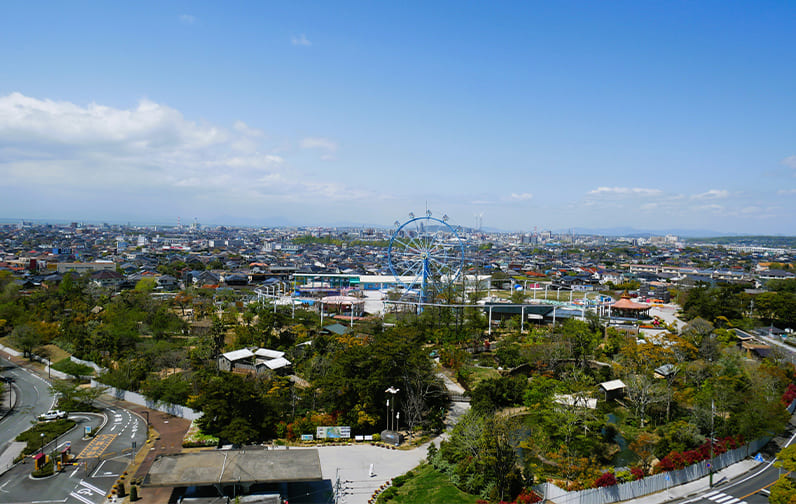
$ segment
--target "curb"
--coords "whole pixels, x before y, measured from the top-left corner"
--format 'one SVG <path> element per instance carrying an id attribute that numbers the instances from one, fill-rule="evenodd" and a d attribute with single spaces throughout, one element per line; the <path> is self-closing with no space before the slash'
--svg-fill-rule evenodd
<path id="1" fill-rule="evenodd" d="M 10 402 L 10 406 L 7 411 L 0 416 L 0 422 L 15 409 L 17 400 L 17 394 L 15 390 L 15 385 L 12 383 L 8 383 L 9 387 L 8 394 L 11 398 Z"/>

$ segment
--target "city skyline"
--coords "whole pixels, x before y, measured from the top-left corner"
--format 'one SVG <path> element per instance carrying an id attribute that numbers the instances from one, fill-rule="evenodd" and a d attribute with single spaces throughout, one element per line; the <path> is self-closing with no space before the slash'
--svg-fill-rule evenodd
<path id="1" fill-rule="evenodd" d="M 9 4 L 0 25 L 5 75 L 0 87 L 0 217 L 7 219 L 166 222 L 255 225 L 384 225 L 430 208 L 437 217 L 447 212 L 453 224 L 470 227 L 479 214 L 484 227 L 512 231 L 577 228 L 708 229 L 723 233 L 792 235 L 796 229 L 796 146 L 793 135 L 796 5 L 769 2 L 730 4 L 717 2 L 650 4 L 626 3 L 421 3 L 394 5 L 359 3 L 232 4 L 192 3 L 116 5 L 90 2 L 74 5 Z"/>

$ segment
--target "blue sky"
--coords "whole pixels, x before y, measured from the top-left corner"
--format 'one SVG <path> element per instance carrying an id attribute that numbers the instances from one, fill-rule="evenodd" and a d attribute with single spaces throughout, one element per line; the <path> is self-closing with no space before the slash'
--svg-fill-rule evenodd
<path id="1" fill-rule="evenodd" d="M 473 225 L 475 214 L 483 214 L 483 226 L 512 230 L 579 228 L 709 229 L 721 232 L 796 234 L 796 4 L 789 2 L 288 2 L 19 2 L 3 4 L 0 31 L 0 217 L 155 222 L 199 219 L 201 223 L 326 225 L 391 223 L 428 208 L 460 225 Z"/>

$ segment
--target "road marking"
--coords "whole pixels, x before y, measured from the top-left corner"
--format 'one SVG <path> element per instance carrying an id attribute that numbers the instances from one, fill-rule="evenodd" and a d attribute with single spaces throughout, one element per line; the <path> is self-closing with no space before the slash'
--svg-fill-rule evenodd
<path id="1" fill-rule="evenodd" d="M 709 497 L 719 493 L 719 491 L 712 491 L 710 492 L 705 494 L 701 497 L 708 498 L 710 498 Z"/>
<path id="2" fill-rule="evenodd" d="M 741 499 L 744 499 L 749 497 L 759 492 L 765 492 L 767 495 L 771 493 L 767 489 L 775 484 L 776 484 L 777 480 L 757 490 L 746 495 L 741 497 Z M 786 477 L 790 475 L 790 471 L 789 471 L 783 476 L 787 476 Z"/>
<path id="3" fill-rule="evenodd" d="M 79 483 L 81 485 L 87 488 L 95 491 L 101 494 L 104 494 L 104 491 L 100 489 L 81 479 Z"/>
<path id="4" fill-rule="evenodd" d="M 725 504 L 735 504 L 741 501 L 737 498 L 733 498 L 728 501 L 725 502 Z"/>
<path id="5" fill-rule="evenodd" d="M 72 491 L 69 495 L 81 501 L 85 504 L 94 504 L 94 502 Z"/>
<path id="6" fill-rule="evenodd" d="M 89 458 L 95 458 L 101 456 L 104 451 L 109 447 L 112 442 L 117 436 L 116 434 L 100 434 L 95 437 L 81 452 L 77 457 L 78 459 Z"/>
<path id="7" fill-rule="evenodd" d="M 710 497 L 709 496 L 709 500 L 716 502 L 720 501 L 718 500 L 721 499 L 722 499 L 727 496 L 726 495 L 722 493 L 718 493 L 714 495 Z"/>
<path id="8" fill-rule="evenodd" d="M 733 496 L 729 495 L 725 495 L 719 499 L 716 499 L 715 502 L 719 503 L 717 504 L 722 504 L 734 498 Z"/>
<path id="9" fill-rule="evenodd" d="M 77 466 L 73 472 L 71 473 L 69 477 L 71 478 L 75 476 L 75 475 L 78 471 L 80 468 L 80 466 Z"/>

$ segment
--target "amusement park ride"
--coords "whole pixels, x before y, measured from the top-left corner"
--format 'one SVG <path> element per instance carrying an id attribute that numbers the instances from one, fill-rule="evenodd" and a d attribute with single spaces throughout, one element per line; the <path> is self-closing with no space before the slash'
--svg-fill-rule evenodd
<path id="1" fill-rule="evenodd" d="M 403 288 L 402 299 L 415 299 L 421 307 L 426 303 L 435 302 L 437 295 L 444 289 L 460 280 L 464 265 L 464 243 L 455 229 L 448 224 L 448 216 L 444 215 L 441 219 L 433 217 L 431 210 L 426 210 L 425 216 L 417 217 L 413 213 L 409 213 L 409 220 L 403 223 L 395 221 L 395 229 L 389 242 L 388 251 L 388 259 L 390 271 Z"/>

